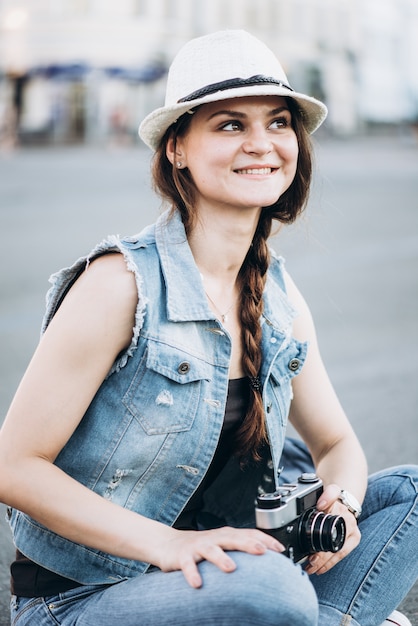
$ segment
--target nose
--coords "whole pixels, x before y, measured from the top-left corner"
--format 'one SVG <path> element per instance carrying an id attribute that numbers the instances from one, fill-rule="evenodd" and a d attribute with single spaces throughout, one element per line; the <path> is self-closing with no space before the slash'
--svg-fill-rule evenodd
<path id="1" fill-rule="evenodd" d="M 243 144 L 243 150 L 248 153 L 259 154 L 264 154 L 269 153 L 272 149 L 272 143 L 269 137 L 268 132 L 262 125 L 256 126 L 248 130 Z"/>

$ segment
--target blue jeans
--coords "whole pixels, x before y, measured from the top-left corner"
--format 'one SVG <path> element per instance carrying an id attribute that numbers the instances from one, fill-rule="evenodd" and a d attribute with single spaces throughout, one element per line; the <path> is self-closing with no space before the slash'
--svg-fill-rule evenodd
<path id="1" fill-rule="evenodd" d="M 325 575 L 311 577 L 320 603 L 320 626 L 345 625 L 342 615 L 349 615 L 353 618 L 349 626 L 379 626 L 393 610 L 398 606 L 418 578 L 418 509 L 417 505 L 418 475 L 418 466 L 401 466 L 379 472 L 370 477 L 362 514 L 359 522 L 362 538 L 358 547 Z"/>
<path id="2" fill-rule="evenodd" d="M 325 575 L 308 577 L 301 568 L 282 555 L 270 552 L 261 556 L 234 552 L 232 556 L 239 567 L 232 573 L 225 574 L 206 561 L 198 565 L 205 584 L 196 591 L 187 585 L 181 572 L 164 573 L 157 571 L 107 587 L 82 587 L 48 598 L 12 598 L 12 626 L 75 626 L 190 626 L 197 623 L 208 626 L 317 626 L 379 626 L 398 605 L 418 578 L 418 509 L 417 504 L 418 466 L 403 466 L 382 471 L 370 477 L 360 523 L 362 537 L 360 545 L 347 557 Z M 284 454 L 286 471 L 285 480 L 292 479 L 302 471 L 312 471 L 311 463 L 304 447 L 297 443 L 288 442 Z"/>
<path id="3" fill-rule="evenodd" d="M 61 626 L 192 626 L 199 625 L 210 626 L 317 626 L 318 610 L 316 595 L 308 577 L 299 566 L 295 566 L 286 556 L 271 552 L 258 556 L 235 552 L 230 554 L 237 564 L 237 569 L 231 574 L 223 573 L 211 563 L 201 562 L 199 567 L 203 580 L 203 588 L 193 589 L 186 583 L 182 572 L 163 573 L 157 570 L 101 589 L 89 588 L 77 588 L 54 597 L 30 599 L 24 598 L 12 599 L 12 625 Z"/>

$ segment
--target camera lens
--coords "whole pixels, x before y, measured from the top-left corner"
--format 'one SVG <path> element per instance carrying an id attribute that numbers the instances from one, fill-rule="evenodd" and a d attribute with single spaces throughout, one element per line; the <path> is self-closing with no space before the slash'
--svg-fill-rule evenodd
<path id="1" fill-rule="evenodd" d="M 299 523 L 299 541 L 302 549 L 308 553 L 327 551 L 332 552 L 336 552 L 340 550 L 344 544 L 346 533 L 346 528 L 344 519 L 340 516 L 326 514 L 315 509 L 308 509 L 301 517 Z"/>

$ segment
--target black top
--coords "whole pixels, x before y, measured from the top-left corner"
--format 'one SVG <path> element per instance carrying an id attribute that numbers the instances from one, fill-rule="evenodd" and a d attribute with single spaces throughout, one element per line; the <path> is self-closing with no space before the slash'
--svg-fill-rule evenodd
<path id="1" fill-rule="evenodd" d="M 249 397 L 249 383 L 247 378 L 229 380 L 228 393 L 223 426 L 221 436 L 216 451 L 210 466 L 200 485 L 173 526 L 179 529 L 198 529 L 198 524 L 196 517 L 202 505 L 204 492 L 219 474 L 232 454 L 233 436 L 245 416 Z M 76 587 L 80 585 L 80 583 L 61 576 L 44 568 L 30 560 L 17 550 L 16 559 L 11 566 L 11 591 L 13 595 L 24 597 L 41 597 L 55 595 Z"/>

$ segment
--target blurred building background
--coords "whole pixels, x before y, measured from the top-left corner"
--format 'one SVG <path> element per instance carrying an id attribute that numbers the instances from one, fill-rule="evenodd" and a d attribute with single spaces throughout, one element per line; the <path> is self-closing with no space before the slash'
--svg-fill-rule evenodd
<path id="1" fill-rule="evenodd" d="M 224 28 L 244 28 L 265 41 L 276 53 L 284 65 L 292 86 L 325 100 L 331 111 L 325 127 L 332 134 L 349 135 L 379 125 L 414 125 L 418 119 L 418 72 L 415 65 L 418 55 L 418 0 L 117 0 L 0 0 L 0 141 L 4 144 L 39 142 L 55 143 L 115 141 L 135 142 L 138 123 L 148 111 L 162 103 L 167 68 L 180 46 L 191 37 Z"/>

